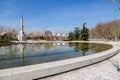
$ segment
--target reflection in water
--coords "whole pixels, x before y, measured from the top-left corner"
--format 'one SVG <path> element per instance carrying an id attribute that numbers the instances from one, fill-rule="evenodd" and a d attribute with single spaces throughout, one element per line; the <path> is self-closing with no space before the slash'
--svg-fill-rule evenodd
<path id="1" fill-rule="evenodd" d="M 82 51 L 83 56 L 85 56 L 85 55 L 89 49 L 89 43 L 80 43 L 76 42 L 78 43 L 69 43 L 69 45 L 71 48 L 72 46 L 76 53 L 77 52 Z"/>
<path id="2" fill-rule="evenodd" d="M 60 60 L 72 58 L 88 55 L 93 54 L 97 52 L 99 52 L 112 48 L 110 47 L 112 46 L 103 44 L 83 43 L 41 43 L 37 44 L 20 44 L 5 46 L 1 46 L 0 49 L 0 69 L 10 68 L 13 67 L 17 67 L 22 66 L 35 64 L 42 63 L 50 62 Z"/>
<path id="3" fill-rule="evenodd" d="M 1 46 L 0 49 L 0 60 L 4 60 L 11 57 L 12 55 L 12 57 L 16 56 L 18 52 L 18 47 L 17 49 L 16 45 L 10 45 L 8 46 Z"/>
<path id="4" fill-rule="evenodd" d="M 44 45 L 46 49 L 50 49 L 54 47 L 53 43 L 45 43 Z"/>
<path id="5" fill-rule="evenodd" d="M 83 54 L 84 57 L 86 53 L 87 53 L 89 49 L 89 43 L 81 43 L 80 48 Z"/>
<path id="6" fill-rule="evenodd" d="M 24 53 L 25 45 L 21 44 L 18 44 L 18 46 L 20 54 L 21 64 L 25 63 L 24 62 Z"/>
<path id="7" fill-rule="evenodd" d="M 102 44 L 91 43 L 90 45 L 89 43 L 89 48 L 93 51 L 95 52 L 93 53 L 103 52 L 101 51 L 107 50 L 113 47 L 110 45 L 103 44 L 101 45 Z"/>

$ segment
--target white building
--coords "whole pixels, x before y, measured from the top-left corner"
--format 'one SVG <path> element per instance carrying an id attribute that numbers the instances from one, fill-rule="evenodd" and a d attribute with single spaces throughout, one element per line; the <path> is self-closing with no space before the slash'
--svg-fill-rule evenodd
<path id="1" fill-rule="evenodd" d="M 58 33 L 54 34 L 56 33 L 52 33 L 53 37 L 53 40 L 60 40 L 60 41 L 64 40 L 68 40 L 68 38 L 67 34 Z"/>

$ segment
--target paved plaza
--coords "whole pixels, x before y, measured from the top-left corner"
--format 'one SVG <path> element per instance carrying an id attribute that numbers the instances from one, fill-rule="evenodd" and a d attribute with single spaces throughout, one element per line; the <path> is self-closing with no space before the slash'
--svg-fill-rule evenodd
<path id="1" fill-rule="evenodd" d="M 75 70 L 65 73 L 49 77 L 41 79 L 38 80 L 120 80 L 120 51 L 119 53 L 111 58 L 110 58 L 107 60 L 100 62 L 96 64 L 91 65 L 86 67 Z"/>

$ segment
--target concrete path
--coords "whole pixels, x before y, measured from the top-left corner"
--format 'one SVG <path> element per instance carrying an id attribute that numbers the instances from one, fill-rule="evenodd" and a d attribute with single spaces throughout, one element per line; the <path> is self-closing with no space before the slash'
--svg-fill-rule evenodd
<path id="1" fill-rule="evenodd" d="M 118 53 L 118 54 L 107 60 L 100 62 L 96 64 L 92 65 L 82 68 L 75 70 L 65 73 L 49 77 L 41 79 L 38 80 L 120 80 L 120 53 Z"/>

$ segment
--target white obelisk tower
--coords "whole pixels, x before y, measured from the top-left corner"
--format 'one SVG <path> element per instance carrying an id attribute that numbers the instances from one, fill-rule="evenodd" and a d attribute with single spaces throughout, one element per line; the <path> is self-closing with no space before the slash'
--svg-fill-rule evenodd
<path id="1" fill-rule="evenodd" d="M 18 38 L 19 41 L 25 41 L 26 40 L 24 31 L 23 18 L 21 15 L 20 22 L 20 28 Z"/>

